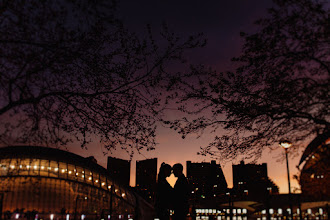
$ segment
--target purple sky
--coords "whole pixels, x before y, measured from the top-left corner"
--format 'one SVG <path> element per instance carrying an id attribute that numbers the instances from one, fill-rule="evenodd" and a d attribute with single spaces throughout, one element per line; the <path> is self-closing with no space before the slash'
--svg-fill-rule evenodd
<path id="1" fill-rule="evenodd" d="M 269 8 L 273 3 L 269 0 L 250 0 L 212 1 L 182 0 L 178 1 L 168 0 L 147 0 L 133 1 L 123 0 L 118 4 L 119 8 L 118 13 L 121 17 L 128 28 L 141 35 L 144 33 L 146 24 L 150 24 L 156 30 L 165 21 L 171 29 L 181 36 L 187 36 L 198 33 L 203 32 L 208 41 L 207 47 L 200 49 L 189 55 L 189 61 L 193 63 L 202 63 L 221 71 L 232 68 L 232 64 L 230 58 L 239 54 L 242 46 L 242 41 L 239 35 L 239 31 L 252 32 L 257 29 L 252 23 L 257 19 L 266 15 L 266 8 Z M 196 162 L 209 162 L 211 158 L 196 155 L 200 147 L 205 145 L 211 141 L 213 136 L 209 134 L 205 134 L 202 138 L 196 139 L 194 135 L 189 136 L 183 140 L 180 135 L 168 129 L 160 127 L 157 133 L 157 141 L 159 144 L 156 150 L 149 152 L 143 152 L 144 155 L 135 155 L 132 162 L 131 173 L 131 185 L 135 186 L 135 160 L 158 157 L 158 164 L 165 162 L 172 165 L 179 162 L 185 166 L 187 159 Z M 268 162 L 268 172 L 269 176 L 275 183 L 279 185 L 281 193 L 286 193 L 288 188 L 286 166 L 283 158 L 284 150 L 279 148 L 277 151 L 265 151 L 258 163 Z M 101 165 L 106 166 L 106 157 L 103 153 L 102 147 L 95 141 L 96 144 L 89 147 L 90 150 L 81 150 L 78 146 L 70 147 L 69 150 L 84 156 L 94 155 Z M 234 161 L 225 162 L 217 160 L 223 167 L 225 176 L 229 186 L 232 187 L 232 163 L 237 164 L 242 158 L 238 158 Z M 302 152 L 295 152 L 295 157 L 290 159 L 290 168 L 291 176 L 299 171 L 296 168 Z M 124 159 L 129 159 L 129 156 L 124 152 L 113 152 L 112 156 Z M 292 187 L 298 187 L 297 181 L 291 180 Z M 173 185 L 176 179 L 171 175 L 169 182 Z M 176 113 L 172 112 L 168 117 L 177 117 Z"/>

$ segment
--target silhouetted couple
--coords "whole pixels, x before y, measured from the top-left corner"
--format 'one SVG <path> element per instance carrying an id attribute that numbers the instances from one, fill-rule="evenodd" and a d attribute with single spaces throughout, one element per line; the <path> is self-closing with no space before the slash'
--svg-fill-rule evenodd
<path id="1" fill-rule="evenodd" d="M 183 168 L 182 164 L 176 164 L 172 167 L 168 164 L 162 163 L 158 176 L 158 180 L 156 200 L 155 205 L 157 216 L 160 220 L 168 220 L 170 216 L 170 209 L 174 210 L 174 214 L 173 219 L 178 220 L 185 219 L 188 212 L 189 204 L 188 206 L 188 201 L 190 193 L 188 181 L 187 180 L 183 173 Z M 170 176 L 173 170 L 174 176 L 178 178 L 173 189 L 166 179 L 166 178 Z"/>

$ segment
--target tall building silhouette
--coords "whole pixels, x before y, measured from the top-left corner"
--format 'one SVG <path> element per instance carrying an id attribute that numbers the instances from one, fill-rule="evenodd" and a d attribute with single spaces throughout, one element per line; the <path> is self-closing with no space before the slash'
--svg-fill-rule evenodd
<path id="1" fill-rule="evenodd" d="M 130 169 L 131 163 L 129 160 L 125 160 L 117 158 L 112 157 L 108 157 L 107 166 L 107 168 L 110 174 L 115 180 L 124 185 L 129 186 L 130 180 Z"/>
<path id="2" fill-rule="evenodd" d="M 227 183 L 222 170 L 220 164 L 216 164 L 216 160 L 212 160 L 211 163 L 204 162 L 200 163 L 192 163 L 191 161 L 187 161 L 187 177 L 192 189 L 193 195 L 196 198 L 207 198 L 216 197 L 222 195 L 226 192 L 227 188 Z"/>
<path id="3" fill-rule="evenodd" d="M 144 160 L 136 161 L 136 191 L 144 198 L 149 202 L 153 202 L 156 188 L 157 170 L 157 158 L 152 158 L 154 159 L 148 159 Z"/>
<path id="4" fill-rule="evenodd" d="M 243 199 L 262 200 L 270 194 L 278 194 L 279 190 L 277 185 L 271 181 L 268 177 L 267 168 L 267 163 L 259 164 L 245 164 L 244 161 L 241 161 L 240 164 L 232 165 L 233 175 L 233 190 L 237 197 Z"/>

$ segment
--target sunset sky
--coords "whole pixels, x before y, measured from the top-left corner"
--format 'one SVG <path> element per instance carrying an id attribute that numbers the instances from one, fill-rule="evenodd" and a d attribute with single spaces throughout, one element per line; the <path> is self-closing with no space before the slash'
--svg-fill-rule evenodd
<path id="1" fill-rule="evenodd" d="M 227 70 L 234 68 L 229 59 L 240 54 L 242 44 L 242 40 L 239 35 L 240 31 L 252 33 L 258 28 L 252 24 L 255 20 L 268 14 L 266 10 L 273 4 L 270 0 L 248 0 L 215 1 L 185 0 L 176 1 L 170 0 L 148 0 L 132 1 L 124 0 L 119 2 L 119 6 L 118 14 L 123 19 L 126 26 L 131 30 L 139 34 L 143 34 L 145 30 L 146 24 L 150 24 L 156 30 L 164 22 L 180 36 L 187 36 L 202 32 L 209 42 L 206 47 L 198 50 L 189 55 L 189 62 L 196 63 L 201 63 L 214 68 L 219 71 Z M 142 152 L 143 155 L 135 154 L 132 162 L 131 171 L 131 185 L 135 186 L 135 160 L 158 157 L 158 167 L 163 161 L 170 164 L 181 163 L 185 166 L 187 160 L 194 162 L 210 162 L 212 158 L 196 155 L 200 148 L 208 144 L 214 137 L 210 134 L 205 133 L 202 137 L 198 139 L 193 134 L 182 140 L 181 136 L 167 128 L 159 127 L 157 134 L 157 142 L 159 143 L 155 151 L 147 152 Z M 265 151 L 258 163 L 268 163 L 268 175 L 279 187 L 281 193 L 288 193 L 287 172 L 284 157 L 284 150 L 279 147 L 273 151 Z M 77 153 L 83 156 L 95 156 L 99 164 L 106 167 L 106 157 L 103 152 L 102 146 L 96 141 L 90 145 L 88 150 L 83 150 L 78 146 L 67 147 L 70 151 Z M 233 161 L 216 161 L 222 165 L 229 188 L 232 186 L 232 164 L 237 164 L 241 159 L 241 157 Z M 290 171 L 291 177 L 298 172 L 297 167 L 303 148 L 291 155 L 290 160 Z M 124 152 L 118 151 L 108 155 L 124 159 L 129 159 L 129 155 Z M 299 186 L 296 180 L 292 179 L 291 183 L 292 189 Z M 171 175 L 169 182 L 173 185 L 176 179 Z M 176 111 L 166 117 L 176 117 Z M 278 144 L 274 142 L 274 147 Z"/>

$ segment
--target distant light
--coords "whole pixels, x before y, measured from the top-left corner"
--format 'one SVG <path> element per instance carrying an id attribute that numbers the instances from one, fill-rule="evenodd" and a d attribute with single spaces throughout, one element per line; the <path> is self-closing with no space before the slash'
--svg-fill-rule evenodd
<path id="1" fill-rule="evenodd" d="M 243 214 L 246 214 L 247 213 L 247 209 L 243 209 Z"/>
<path id="2" fill-rule="evenodd" d="M 70 216 L 68 213 L 66 216 L 66 220 L 69 220 Z"/>
<path id="3" fill-rule="evenodd" d="M 111 189 L 111 186 L 108 186 L 108 189 Z"/>
<path id="4" fill-rule="evenodd" d="M 102 185 L 103 186 L 106 184 L 103 182 Z"/>
<path id="5" fill-rule="evenodd" d="M 16 167 L 13 165 L 11 165 L 10 168 L 13 169 Z"/>
<path id="6" fill-rule="evenodd" d="M 96 183 L 98 183 L 98 180 L 95 180 Z"/>
<path id="7" fill-rule="evenodd" d="M 41 166 L 42 171 L 44 168 L 44 166 Z"/>
<path id="8" fill-rule="evenodd" d="M 262 210 L 261 212 L 262 214 L 266 214 L 266 210 Z"/>
<path id="9" fill-rule="evenodd" d="M 53 169 L 55 170 L 56 173 L 58 170 L 58 168 Z"/>
<path id="10" fill-rule="evenodd" d="M 122 197 L 125 197 L 125 193 L 122 193 Z"/>
<path id="11" fill-rule="evenodd" d="M 65 169 L 62 169 L 62 173 L 66 172 L 65 171 Z"/>
<path id="12" fill-rule="evenodd" d="M 90 180 L 92 180 L 92 177 L 87 178 Z"/>
<path id="13" fill-rule="evenodd" d="M 81 216 L 81 220 L 84 220 L 85 219 L 85 215 L 83 213 Z"/>
<path id="14" fill-rule="evenodd" d="M 313 214 L 312 213 L 311 209 L 307 209 L 307 213 L 309 214 Z"/>
<path id="15" fill-rule="evenodd" d="M 217 187 L 217 185 L 214 185 L 214 187 Z"/>
<path id="16" fill-rule="evenodd" d="M 278 209 L 278 214 L 283 214 L 283 212 L 281 208 Z"/>
<path id="17" fill-rule="evenodd" d="M 82 175 L 82 178 L 84 178 L 84 175 Z"/>
<path id="18" fill-rule="evenodd" d="M 30 167 L 30 165 L 25 166 L 27 167 L 28 170 Z"/>
<path id="19" fill-rule="evenodd" d="M 274 213 L 274 209 L 270 208 L 272 209 L 269 209 L 269 213 L 272 214 Z"/>
<path id="20" fill-rule="evenodd" d="M 15 217 L 17 220 L 19 218 L 19 214 L 16 214 Z"/>
<path id="21" fill-rule="evenodd" d="M 34 169 L 37 169 L 38 168 L 36 164 L 34 167 Z"/>
<path id="22" fill-rule="evenodd" d="M 115 192 L 118 192 L 118 189 L 115 189 Z"/>
<path id="23" fill-rule="evenodd" d="M 35 220 L 38 220 L 38 214 L 35 215 Z"/>
<path id="24" fill-rule="evenodd" d="M 109 214 L 108 216 L 108 220 L 110 220 L 111 216 Z"/>
<path id="25" fill-rule="evenodd" d="M 76 176 L 80 175 L 78 174 L 80 173 L 76 173 Z"/>
<path id="26" fill-rule="evenodd" d="M 85 197 L 85 200 L 89 199 L 87 198 L 89 197 Z"/>
<path id="27" fill-rule="evenodd" d="M 55 219 L 54 218 L 54 214 L 51 214 L 50 217 L 51 220 Z"/>
<path id="28" fill-rule="evenodd" d="M 48 167 L 48 170 L 51 170 L 51 167 Z"/>
<path id="29" fill-rule="evenodd" d="M 287 210 L 288 214 L 291 214 L 291 209 L 289 207 Z"/>
<path id="30" fill-rule="evenodd" d="M 70 174 L 72 174 L 72 171 L 67 172 Z"/>
<path id="31" fill-rule="evenodd" d="M 22 165 L 21 165 L 18 167 L 22 168 Z"/>

